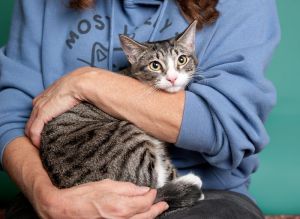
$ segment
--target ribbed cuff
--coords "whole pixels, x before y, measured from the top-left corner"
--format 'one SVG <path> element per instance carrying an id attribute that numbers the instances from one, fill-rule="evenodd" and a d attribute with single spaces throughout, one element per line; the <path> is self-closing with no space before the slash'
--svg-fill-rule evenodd
<path id="1" fill-rule="evenodd" d="M 0 170 L 3 170 L 2 166 L 3 162 L 3 157 L 4 151 L 7 145 L 13 140 L 18 137 L 24 136 L 24 129 L 20 128 L 15 128 L 17 129 L 12 129 L 4 133 L 0 138 L 0 155 L 1 157 L 0 162 L 1 160 L 0 166 Z"/>

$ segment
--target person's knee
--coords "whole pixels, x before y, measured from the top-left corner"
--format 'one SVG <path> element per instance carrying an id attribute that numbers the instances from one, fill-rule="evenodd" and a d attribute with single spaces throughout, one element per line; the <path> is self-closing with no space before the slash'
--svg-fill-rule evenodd
<path id="1" fill-rule="evenodd" d="M 235 219 L 263 219 L 264 217 L 258 207 L 249 199 L 240 195 L 234 193 L 224 192 L 225 193 L 219 192 L 218 192 L 208 194 L 207 195 L 205 200 L 201 201 L 196 205 L 190 208 L 180 211 L 175 212 L 171 214 L 166 218 L 175 219 Z"/>

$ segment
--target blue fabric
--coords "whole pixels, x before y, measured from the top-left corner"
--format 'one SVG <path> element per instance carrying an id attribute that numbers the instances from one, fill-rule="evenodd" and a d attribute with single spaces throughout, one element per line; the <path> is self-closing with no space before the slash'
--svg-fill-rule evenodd
<path id="1" fill-rule="evenodd" d="M 264 1 L 258 0 L 247 1 L 220 0 L 218 6 L 220 17 L 216 23 L 206 27 L 196 34 L 196 51 L 200 62 L 197 68 L 197 75 L 187 88 L 184 113 L 181 128 L 175 147 L 169 149 L 175 165 L 182 174 L 192 171 L 202 176 L 204 188 L 224 189 L 235 191 L 248 195 L 247 188 L 251 174 L 256 171 L 258 164 L 257 153 L 263 149 L 269 139 L 263 124 L 275 103 L 276 97 L 273 85 L 265 77 L 264 72 L 274 49 L 279 42 L 280 32 L 275 0 Z M 75 11 L 64 6 L 61 0 L 45 1 L 26 0 L 16 0 L 10 36 L 7 45 L 0 50 L 0 136 L 1 158 L 5 148 L 10 141 L 23 134 L 25 124 L 29 117 L 32 107 L 32 99 L 61 76 L 79 67 L 88 65 L 111 70 L 116 72 L 128 65 L 126 58 L 120 47 L 118 35 L 125 34 L 139 41 L 154 41 L 173 37 L 185 29 L 188 23 L 181 15 L 174 0 L 123 0 L 97 1 L 96 8 L 83 11 Z"/>

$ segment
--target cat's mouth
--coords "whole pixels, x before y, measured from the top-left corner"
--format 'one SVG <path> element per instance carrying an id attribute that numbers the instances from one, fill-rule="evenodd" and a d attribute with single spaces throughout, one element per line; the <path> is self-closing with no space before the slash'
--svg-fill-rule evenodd
<path id="1" fill-rule="evenodd" d="M 175 85 L 162 89 L 170 93 L 174 93 L 179 91 L 183 89 L 183 87 L 182 86 L 178 86 Z"/>

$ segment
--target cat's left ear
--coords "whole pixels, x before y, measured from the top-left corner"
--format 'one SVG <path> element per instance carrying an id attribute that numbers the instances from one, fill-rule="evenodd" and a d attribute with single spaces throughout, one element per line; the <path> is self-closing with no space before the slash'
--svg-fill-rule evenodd
<path id="1" fill-rule="evenodd" d="M 136 62 L 137 62 L 138 58 L 142 52 L 144 52 L 147 48 L 148 47 L 144 45 L 139 43 L 134 40 L 130 38 L 125 35 L 119 35 L 120 40 L 121 44 L 121 46 L 124 52 L 127 56 L 128 57 L 128 61 L 132 64 Z"/>
<path id="2" fill-rule="evenodd" d="M 190 51 L 193 52 L 195 51 L 195 40 L 196 32 L 197 22 L 196 20 L 192 22 L 188 27 L 179 37 L 176 41 L 179 44 L 181 44 Z"/>

